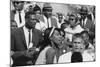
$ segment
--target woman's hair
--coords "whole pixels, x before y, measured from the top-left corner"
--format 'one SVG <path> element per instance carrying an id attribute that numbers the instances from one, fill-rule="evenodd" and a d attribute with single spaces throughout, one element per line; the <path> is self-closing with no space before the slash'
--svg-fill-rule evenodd
<path id="1" fill-rule="evenodd" d="M 43 50 L 46 46 L 50 45 L 51 47 L 51 42 L 50 37 L 52 37 L 52 35 L 53 35 L 55 30 L 59 32 L 61 35 L 61 32 L 63 32 L 65 36 L 65 33 L 62 29 L 53 27 L 50 28 L 48 28 L 44 31 L 44 35 L 43 38 L 44 36 L 44 41 L 42 42 L 43 46 L 42 44 L 42 49 L 40 50 Z"/>

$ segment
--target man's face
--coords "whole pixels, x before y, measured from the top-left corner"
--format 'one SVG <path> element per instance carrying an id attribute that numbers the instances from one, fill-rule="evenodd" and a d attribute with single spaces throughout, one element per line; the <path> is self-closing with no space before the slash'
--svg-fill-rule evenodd
<path id="1" fill-rule="evenodd" d="M 71 16 L 70 18 L 69 16 L 69 21 L 71 26 L 75 26 L 76 22 L 75 17 Z"/>
<path id="2" fill-rule="evenodd" d="M 87 42 L 89 41 L 89 37 L 87 33 L 83 33 L 85 34 L 82 34 L 84 41 Z"/>
<path id="3" fill-rule="evenodd" d="M 26 24 L 25 25 L 30 29 L 35 28 L 35 26 L 37 22 L 36 15 L 30 15 L 29 18 L 26 19 Z"/>
<path id="4" fill-rule="evenodd" d="M 62 44 L 63 38 L 63 31 L 61 34 L 56 30 L 55 30 L 51 38 L 53 39 L 51 40 L 59 46 L 63 45 Z"/>
<path id="5" fill-rule="evenodd" d="M 76 52 L 82 52 L 83 51 L 85 47 L 83 39 L 79 38 L 75 38 L 73 41 L 73 51 Z"/>
<path id="6" fill-rule="evenodd" d="M 22 2 L 15 2 L 14 5 L 15 9 L 19 11 L 21 11 L 23 9 L 24 3 Z"/>
<path id="7" fill-rule="evenodd" d="M 58 18 L 60 22 L 62 21 L 63 17 L 62 15 L 59 15 Z"/>
<path id="8" fill-rule="evenodd" d="M 47 17 L 50 17 L 52 14 L 52 8 L 48 9 L 48 8 L 44 11 L 44 15 Z"/>

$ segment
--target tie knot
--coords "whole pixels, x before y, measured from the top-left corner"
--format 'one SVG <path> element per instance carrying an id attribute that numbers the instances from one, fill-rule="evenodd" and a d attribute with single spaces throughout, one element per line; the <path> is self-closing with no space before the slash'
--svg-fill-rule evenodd
<path id="1" fill-rule="evenodd" d="M 28 30 L 29 33 L 31 30 Z"/>
<path id="2" fill-rule="evenodd" d="M 18 12 L 21 13 L 21 11 Z"/>

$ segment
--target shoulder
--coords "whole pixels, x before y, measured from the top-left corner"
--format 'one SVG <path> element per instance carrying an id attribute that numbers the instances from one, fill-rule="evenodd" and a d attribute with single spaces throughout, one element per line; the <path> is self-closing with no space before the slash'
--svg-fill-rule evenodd
<path id="1" fill-rule="evenodd" d="M 48 49 L 46 54 L 50 55 L 54 55 L 56 53 L 54 49 L 52 48 L 50 48 Z"/>
<path id="2" fill-rule="evenodd" d="M 16 29 L 12 31 L 12 32 L 16 33 L 22 31 L 23 31 L 23 27 L 20 27 Z"/>
<path id="3" fill-rule="evenodd" d="M 88 50 L 85 50 L 83 54 L 83 61 L 94 61 L 95 57 L 95 54 L 91 54 L 86 51 Z"/>
<path id="4" fill-rule="evenodd" d="M 60 58 L 65 58 L 69 56 L 71 56 L 72 52 L 67 52 L 69 53 L 66 53 L 60 56 Z"/>
<path id="5" fill-rule="evenodd" d="M 38 33 L 42 33 L 40 30 L 36 29 L 33 30 Z"/>
<path id="6" fill-rule="evenodd" d="M 21 32 L 23 29 L 23 27 L 19 27 L 21 28 L 18 28 L 12 31 L 12 34 L 15 34 Z"/>
<path id="7" fill-rule="evenodd" d="M 37 33 L 35 34 L 40 35 L 42 36 L 42 32 L 41 31 L 37 29 L 33 29 L 33 33 Z"/>
<path id="8" fill-rule="evenodd" d="M 67 52 L 69 53 L 66 53 L 60 56 L 58 62 L 59 63 L 71 62 L 70 61 L 72 53 L 73 52 Z"/>

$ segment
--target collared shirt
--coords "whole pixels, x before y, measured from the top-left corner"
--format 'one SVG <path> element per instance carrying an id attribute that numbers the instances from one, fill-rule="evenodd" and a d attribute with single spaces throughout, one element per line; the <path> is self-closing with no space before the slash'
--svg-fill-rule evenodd
<path id="1" fill-rule="evenodd" d="M 67 52 L 69 53 L 64 54 L 61 56 L 60 57 L 58 61 L 58 63 L 66 63 L 71 62 L 71 60 L 72 52 Z M 83 61 L 83 62 L 86 61 L 94 61 L 94 57 L 90 54 L 85 51 L 82 53 Z"/>
<path id="2" fill-rule="evenodd" d="M 52 27 L 56 25 L 52 25 L 52 23 L 56 23 L 57 24 L 57 18 L 54 16 L 51 17 L 47 19 L 43 14 L 44 22 L 47 29 L 49 27 L 47 26 Z M 52 21 L 52 19 L 53 17 L 56 21 Z"/>
<path id="3" fill-rule="evenodd" d="M 44 16 L 43 16 L 46 27 L 47 29 L 48 27 L 48 23 L 49 25 L 50 28 L 51 26 L 51 21 L 49 17 L 48 19 Z"/>
<path id="4" fill-rule="evenodd" d="M 21 16 L 21 20 L 22 22 L 20 24 L 19 13 L 17 10 L 14 18 L 14 19 L 16 22 L 18 27 L 21 27 L 25 25 L 25 14 L 23 9 L 22 11 L 20 11 Z"/>
<path id="5" fill-rule="evenodd" d="M 30 31 L 31 35 L 30 44 L 29 43 L 29 29 L 24 26 L 23 28 L 25 37 L 26 42 L 27 46 L 27 48 L 31 48 L 33 46 L 32 39 L 32 28 Z"/>
<path id="6" fill-rule="evenodd" d="M 58 18 L 57 21 L 58 28 L 61 28 L 61 24 L 64 23 L 64 19 L 63 18 L 60 24 Z"/>

